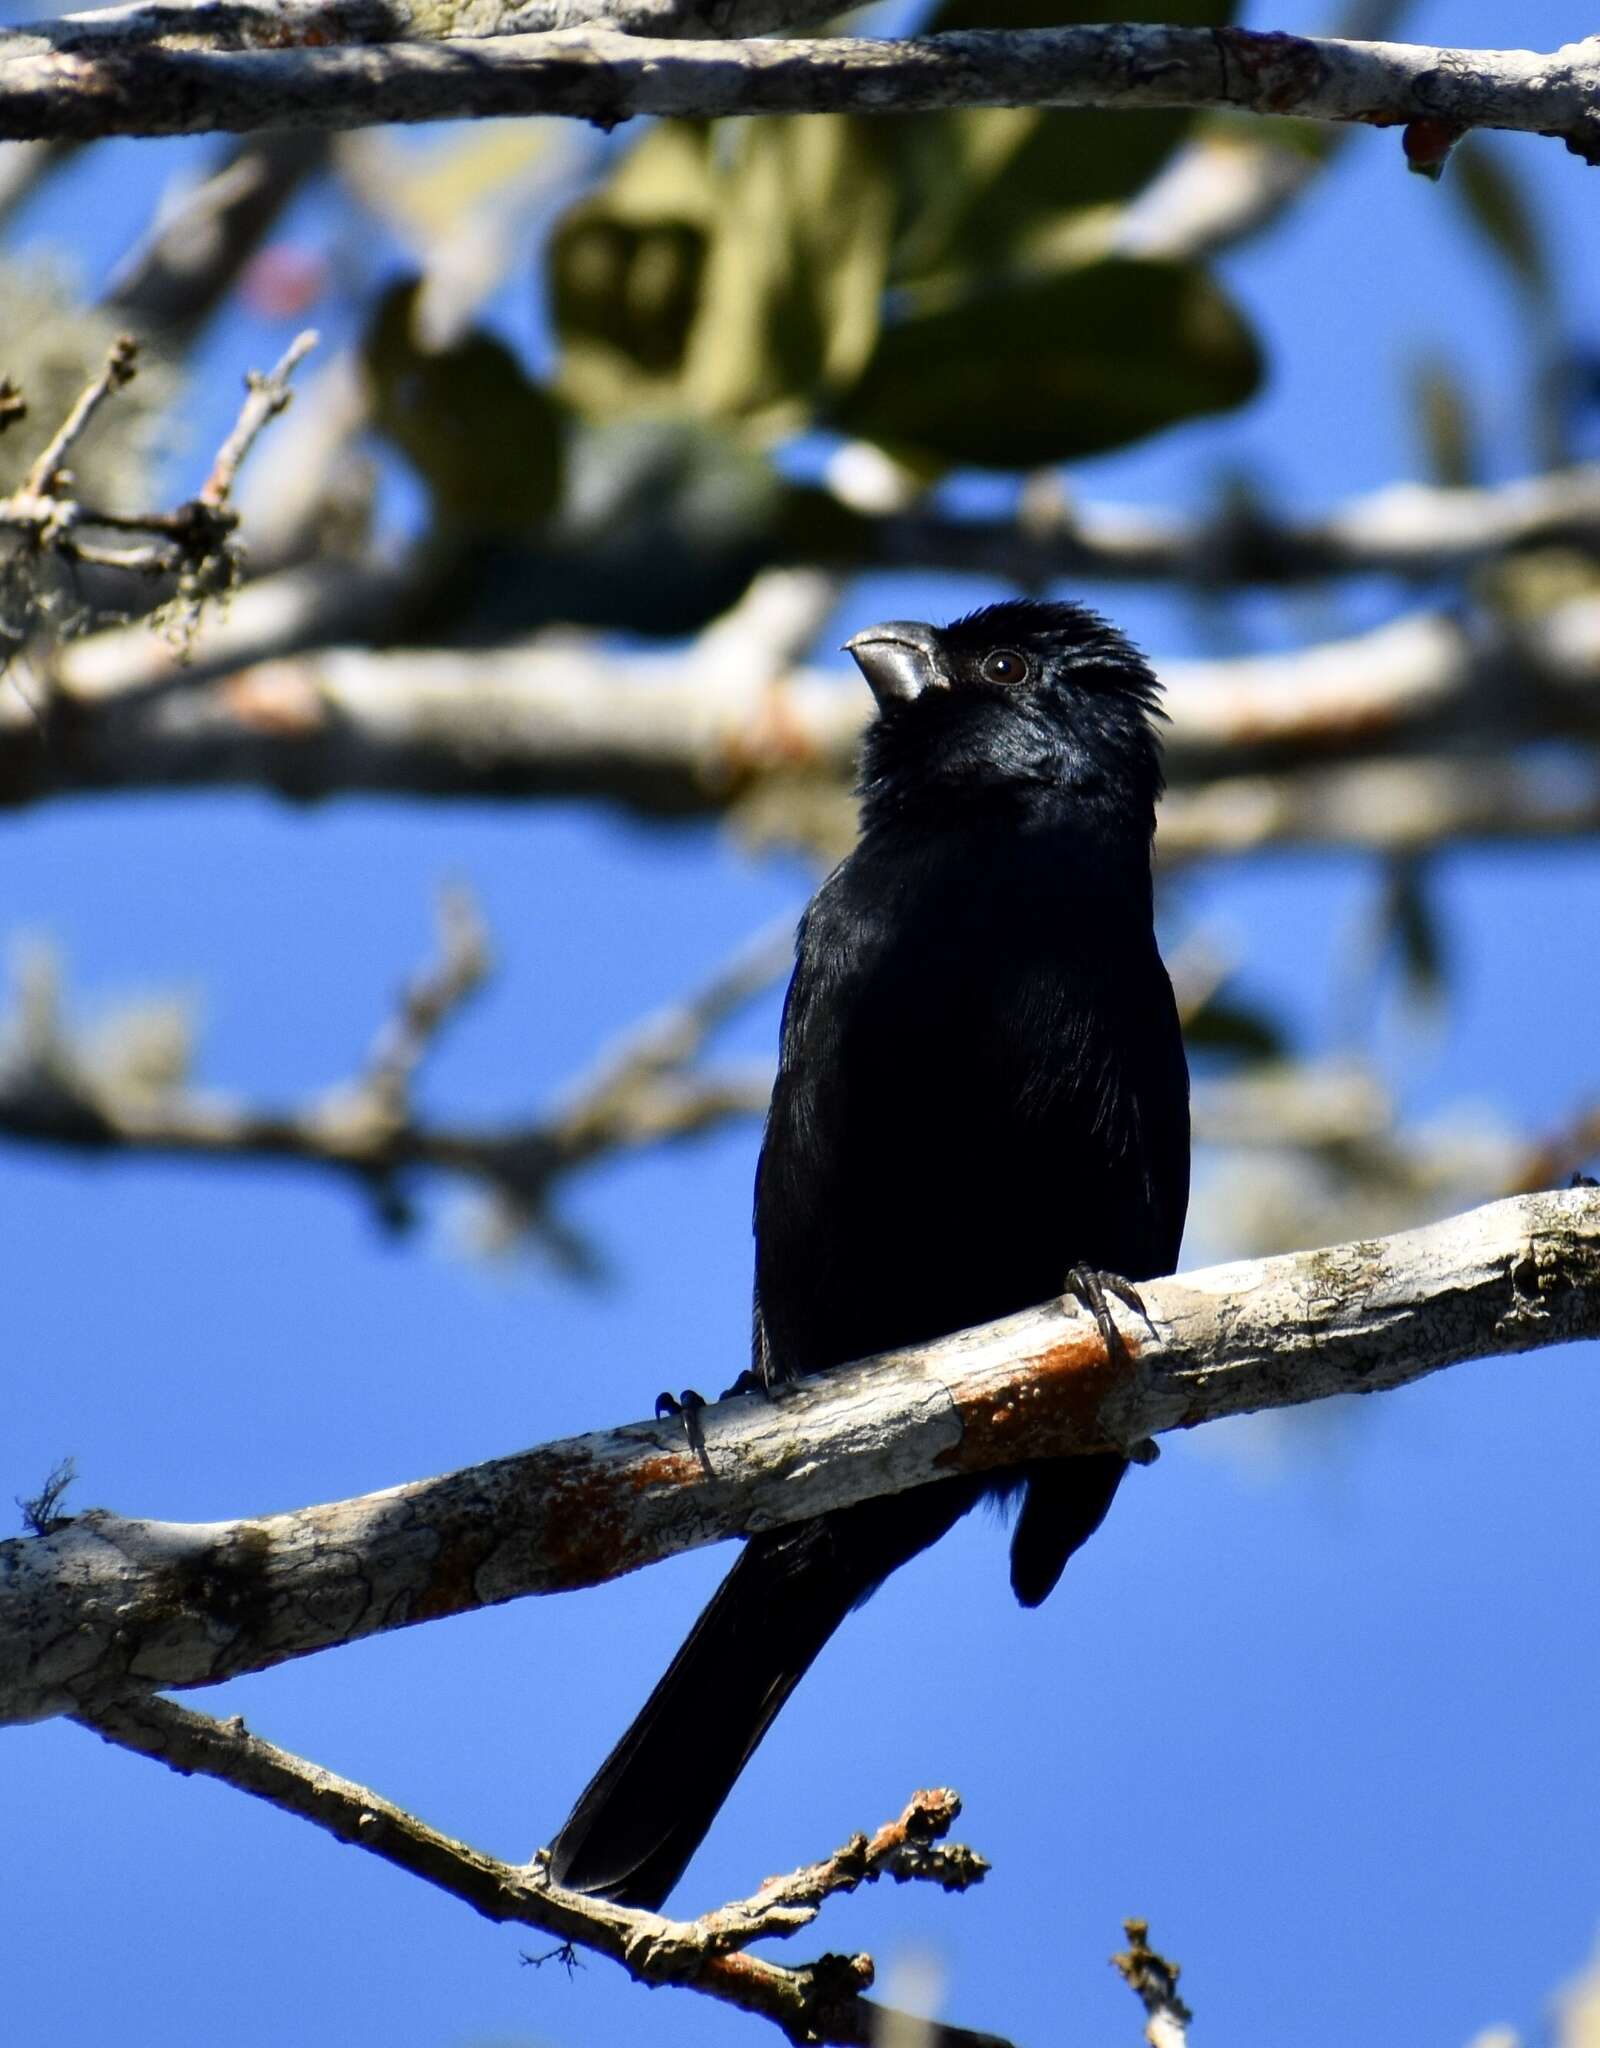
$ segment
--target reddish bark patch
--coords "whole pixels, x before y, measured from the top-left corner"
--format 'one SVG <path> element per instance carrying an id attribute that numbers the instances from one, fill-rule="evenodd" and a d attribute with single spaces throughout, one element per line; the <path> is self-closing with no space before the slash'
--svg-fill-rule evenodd
<path id="1" fill-rule="evenodd" d="M 1129 1376 L 1139 1351 L 1139 1343 L 1124 1337 L 1121 1357 L 1113 1358 L 1098 1332 L 1070 1337 L 1036 1354 L 999 1395 L 955 1402 L 962 1429 L 962 1441 L 938 1461 L 949 1469 L 966 1472 L 991 1469 L 1026 1458 L 1069 1454 L 1112 1447 L 1099 1420 L 1109 1393 Z"/>

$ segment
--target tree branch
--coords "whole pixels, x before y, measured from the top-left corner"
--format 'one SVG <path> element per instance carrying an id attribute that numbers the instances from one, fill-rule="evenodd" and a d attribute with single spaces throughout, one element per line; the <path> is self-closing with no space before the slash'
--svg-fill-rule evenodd
<path id="1" fill-rule="evenodd" d="M 1355 42 L 1252 31 L 1126 24 L 1031 31 L 970 31 L 916 40 L 753 40 L 715 45 L 590 28 L 495 39 L 256 50 L 124 45 L 104 38 L 64 52 L 56 32 L 15 32 L 0 40 L 0 138 L 41 139 L 326 127 L 543 113 L 581 117 L 609 126 L 641 113 L 692 116 L 809 112 L 901 113 L 957 106 L 1224 108 L 1337 122 L 1428 124 L 1430 134 L 1450 138 L 1477 125 L 1558 136 L 1589 161 L 1600 159 L 1600 38 L 1544 54 Z"/>
<path id="2" fill-rule="evenodd" d="M 250 784 L 302 800 L 362 789 L 427 796 L 599 798 L 656 818 L 720 814 L 764 789 L 847 789 L 869 703 L 865 692 L 826 672 L 769 665 L 743 645 L 742 659 L 709 659 L 705 640 L 676 655 L 611 656 L 590 642 L 549 639 L 485 652 L 336 650 L 266 661 L 254 623 L 274 594 L 258 585 L 243 594 L 227 627 L 234 657 L 257 665 L 214 676 L 203 658 L 193 681 L 161 650 L 111 634 L 64 647 L 51 670 L 55 711 L 45 724 L 0 697 L 0 805 L 25 805 L 62 792 Z M 1584 597 L 1515 627 L 1486 620 L 1475 630 L 1451 613 L 1415 613 L 1369 633 L 1280 655 L 1158 664 L 1169 695 L 1168 776 L 1175 793 L 1225 774 L 1322 765 L 1341 755 L 1360 758 L 1448 739 L 1452 751 L 1474 741 L 1494 774 L 1517 743 L 1590 736 L 1600 725 L 1600 601 Z M 352 601 L 339 581 L 298 575 L 278 580 L 336 606 Z M 280 630 L 288 638 L 314 629 L 315 607 L 286 605 Z M 1233 843 L 1230 817 L 1214 826 L 1219 850 Z M 1162 831 L 1179 846 L 1171 804 Z M 1185 851 L 1200 850 L 1192 823 Z"/>
<path id="3" fill-rule="evenodd" d="M 1067 496 L 1030 493 L 1023 512 L 1015 519 L 987 519 L 917 511 L 861 518 L 852 535 L 857 565 L 930 573 L 986 573 L 1034 587 L 1063 577 L 1117 582 L 1178 581 L 1206 589 L 1259 585 L 1280 587 L 1344 576 L 1381 574 L 1418 582 L 1458 574 L 1489 558 L 1537 546 L 1564 546 L 1600 556 L 1600 464 L 1587 465 L 1483 488 L 1445 488 L 1404 481 L 1350 500 L 1319 518 L 1281 517 L 1265 506 L 1245 503 L 1199 518 L 1143 506 L 1076 504 Z"/>
<path id="4" fill-rule="evenodd" d="M 36 457 L 19 489 L 0 500 L 0 530 L 30 550 L 90 565 L 179 579 L 185 629 L 176 635 L 169 656 L 180 668 L 204 597 L 229 588 L 238 572 L 238 550 L 232 538 L 238 517 L 229 500 L 240 465 L 268 422 L 290 403 L 289 378 L 319 337 L 309 329 L 300 334 L 271 372 L 246 374 L 246 399 L 197 496 L 169 511 L 132 515 L 83 504 L 76 498 L 67 459 L 102 405 L 133 379 L 137 368 L 137 344 L 126 334 L 114 342 L 101 373 L 89 383 Z M 134 546 L 115 546 L 83 538 L 86 529 L 154 536 Z M 37 711 L 28 701 L 12 701 L 10 721 L 38 730 Z"/>
<path id="5" fill-rule="evenodd" d="M 125 1071 L 113 1016 L 100 1048 L 78 1044 L 61 1022 L 58 999 L 19 1003 L 8 1043 L 0 1047 L 0 1137 L 84 1153 L 201 1158 L 310 1167 L 344 1176 L 375 1201 L 382 1221 L 397 1228 L 410 1221 L 403 1183 L 418 1168 L 465 1175 L 493 1200 L 496 1240 L 530 1233 L 567 1264 L 593 1264 L 591 1255 L 551 1210 L 552 1197 L 563 1178 L 612 1153 L 693 1137 L 730 1119 L 762 1114 L 770 1089 L 770 1068 L 760 1061 L 705 1070 L 696 1065 L 713 1030 L 782 975 L 792 955 L 792 919 L 757 937 L 693 995 L 634 1026 L 544 1115 L 477 1126 L 425 1118 L 415 1107 L 411 1082 L 441 1029 L 489 973 L 488 941 L 471 900 L 457 889 L 443 897 L 439 962 L 412 980 L 359 1075 L 298 1108 L 266 1107 Z"/>
<path id="6" fill-rule="evenodd" d="M 567 1891 L 550 1882 L 541 1857 L 526 1865 L 511 1865 L 443 1834 L 369 1790 L 248 1733 L 240 1719 L 221 1722 L 165 1700 L 148 1698 L 105 1705 L 78 1718 L 108 1741 L 166 1763 L 179 1773 L 209 1776 L 294 1815 L 462 1900 L 492 1922 L 523 1924 L 608 1957 L 645 1985 L 676 1985 L 775 2022 L 791 2041 L 865 2048 L 895 2016 L 861 1996 L 874 1980 L 869 1956 L 824 1955 L 808 1965 L 786 1966 L 745 1952 L 757 1939 L 791 1936 L 811 1924 L 829 1898 L 883 1878 L 931 1881 L 958 1891 L 980 1880 L 988 1865 L 961 1845 L 939 1846 L 961 1810 L 959 1798 L 947 1791 L 919 1792 L 901 1817 L 869 1838 L 861 1833 L 822 1862 L 769 1881 L 755 1894 L 685 1923 Z M 957 2028 L 930 2028 L 928 2048 L 1007 2048 L 998 2038 Z"/>
<path id="7" fill-rule="evenodd" d="M 10 33 L 32 38 L 63 54 L 136 53 L 153 48 L 272 51 L 333 45 L 369 47 L 399 42 L 538 34 L 600 24 L 635 35 L 722 39 L 818 25 L 843 11 L 837 0 L 146 0 L 132 4 L 81 12 L 17 26 Z"/>
<path id="8" fill-rule="evenodd" d="M 1134 1452 L 1156 1433 L 1234 1414 L 1401 1385 L 1466 1358 L 1514 1353 L 1600 1334 L 1600 1190 L 1579 1188 L 1503 1201 L 1423 1229 L 1307 1253 L 1216 1267 L 1144 1285 L 1150 1327 L 1119 1317 L 1124 1342 L 1113 1359 L 1091 1316 L 1062 1302 L 818 1378 L 771 1400 L 747 1396 L 701 1411 L 691 1445 L 680 1422 L 634 1423 L 345 1502 L 236 1522 L 185 1526 L 91 1512 L 0 1547 L 0 1720 L 84 1712 L 138 1689 L 202 1686 L 381 1631 L 520 1597 L 588 1586 L 685 1550 L 947 1476 L 1113 1446 Z"/>

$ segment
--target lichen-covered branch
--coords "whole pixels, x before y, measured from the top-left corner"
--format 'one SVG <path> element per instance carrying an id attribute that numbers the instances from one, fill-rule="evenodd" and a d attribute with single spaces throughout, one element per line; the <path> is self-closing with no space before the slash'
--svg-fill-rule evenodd
<path id="1" fill-rule="evenodd" d="M 132 4 L 81 11 L 13 27 L 11 34 L 30 37 L 63 54 L 135 53 L 152 48 L 270 51 L 339 45 L 372 46 L 395 42 L 485 38 L 540 33 L 601 25 L 636 35 L 723 39 L 819 25 L 842 11 L 836 0 L 132 0 Z"/>
<path id="2" fill-rule="evenodd" d="M 250 1733 L 238 1719 L 222 1722 L 160 1698 L 108 1703 L 80 1717 L 107 1740 L 167 1764 L 177 1772 L 211 1777 L 296 1816 L 459 1899 L 493 1922 L 524 1925 L 617 1962 L 639 1983 L 683 1988 L 775 2022 L 791 2041 L 865 2048 L 895 2016 L 862 1996 L 874 1979 L 870 1956 L 823 1955 L 811 1963 L 788 1965 L 746 1953 L 758 1939 L 791 1937 L 812 1924 L 829 1898 L 888 1876 L 962 1891 L 982 1879 L 988 1865 L 968 1848 L 944 1841 L 961 1808 L 956 1794 L 942 1790 L 919 1792 L 896 1823 L 854 1837 L 827 1859 L 765 1883 L 756 1894 L 683 1922 L 567 1891 L 550 1882 L 542 1859 L 515 1866 L 452 1838 L 376 1794 Z M 930 2028 L 927 2048 L 1007 2048 L 998 2038 L 957 2028 Z"/>
<path id="3" fill-rule="evenodd" d="M 1397 1236 L 1174 1276 L 1144 1286 L 1148 1324 L 1123 1311 L 1115 1358 L 1089 1315 L 1063 1301 L 825 1376 L 771 1399 L 743 1397 L 700 1411 L 691 1437 L 678 1420 L 630 1424 L 340 1503 L 226 1523 L 182 1526 L 90 1512 L 0 1547 L 0 1720 L 80 1712 L 141 1689 L 200 1686 L 383 1631 L 520 1597 L 585 1587 L 688 1549 L 951 1475 L 1112 1446 L 1137 1452 L 1152 1435 L 1229 1415 L 1402 1385 L 1465 1358 L 1512 1354 L 1600 1334 L 1600 1189 L 1517 1197 Z"/>
<path id="4" fill-rule="evenodd" d="M 312 126 L 332 128 L 492 116 L 570 115 L 610 125 L 640 114 L 707 116 L 812 112 L 903 113 L 949 107 L 1219 108 L 1377 125 L 1424 124 L 1443 150 L 1453 136 L 1480 125 L 1556 136 L 1588 160 L 1600 159 L 1600 37 L 1544 53 L 1357 42 L 1246 30 L 1123 24 L 1028 31 L 968 31 L 916 40 L 780 39 L 714 43 L 640 36 L 600 27 L 493 38 L 239 49 L 129 43 L 104 37 L 64 51 L 55 32 L 13 32 L 0 39 L 0 138 L 47 139 Z"/>

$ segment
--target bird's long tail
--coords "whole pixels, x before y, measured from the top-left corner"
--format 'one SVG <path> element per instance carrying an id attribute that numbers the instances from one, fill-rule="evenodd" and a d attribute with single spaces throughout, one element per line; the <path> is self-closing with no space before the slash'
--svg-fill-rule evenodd
<path id="1" fill-rule="evenodd" d="M 833 1541 L 824 1521 L 753 1538 L 710 1602 L 636 1719 L 581 1796 L 552 1847 L 551 1874 L 559 1884 L 628 1905 L 656 1909 L 671 1891 L 770 1725 L 833 1632 L 876 1579 L 863 1583 L 861 1560 Z"/>

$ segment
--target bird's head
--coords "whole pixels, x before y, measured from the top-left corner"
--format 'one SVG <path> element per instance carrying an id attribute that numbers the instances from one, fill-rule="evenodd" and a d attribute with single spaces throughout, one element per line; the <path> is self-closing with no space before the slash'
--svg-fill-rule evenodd
<path id="1" fill-rule="evenodd" d="M 1083 605 L 1015 601 L 988 605 L 942 628 L 898 618 L 845 641 L 880 706 L 862 747 L 862 800 L 866 824 L 925 808 L 946 820 L 976 805 L 1102 813 L 1150 837 L 1162 788 L 1162 745 L 1154 729 L 1162 714 L 1162 690 L 1134 643 Z"/>
<path id="2" fill-rule="evenodd" d="M 1161 786 L 1160 685 L 1132 642 L 1092 611 L 1068 602 L 1009 601 L 986 607 L 943 627 L 900 620 L 870 627 L 845 643 L 876 696 L 880 713 L 866 731 L 861 787 L 866 825 L 923 810 L 942 820 L 1004 805 L 1095 814 L 1149 837 Z"/>
<path id="3" fill-rule="evenodd" d="M 1164 716 L 1160 688 L 1137 646 L 1083 605 L 1015 601 L 988 605 L 942 628 L 898 618 L 845 641 L 880 706 L 862 747 L 862 803 L 866 824 L 927 808 L 941 820 L 997 806 L 1107 818 L 1149 839 L 1162 786 L 1162 746 L 1154 727 Z"/>

